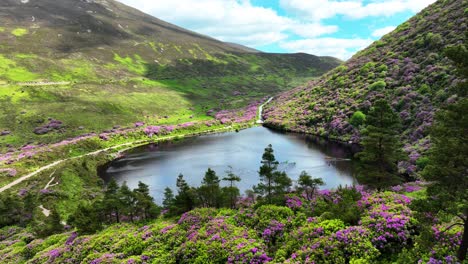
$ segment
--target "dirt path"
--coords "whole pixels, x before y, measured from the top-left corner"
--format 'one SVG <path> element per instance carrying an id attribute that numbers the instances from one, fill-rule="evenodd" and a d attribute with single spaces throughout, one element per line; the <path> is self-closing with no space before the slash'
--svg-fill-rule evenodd
<path id="1" fill-rule="evenodd" d="M 260 105 L 259 109 L 258 120 L 255 122 L 258 124 L 263 124 L 262 113 L 263 115 L 263 107 L 270 102 L 273 98 L 274 97 L 270 97 L 264 104 Z"/>
<path id="2" fill-rule="evenodd" d="M 61 82 L 24 82 L 16 83 L 16 85 L 23 86 L 45 86 L 62 85 L 68 85 L 72 83 L 67 81 L 63 81 Z"/>
<path id="3" fill-rule="evenodd" d="M 144 144 L 149 143 L 154 141 L 146 139 L 132 142 L 125 143 L 102 149 L 92 152 L 78 156 L 60 160 L 54 162 L 45 166 L 39 168 L 33 172 L 23 176 L 4 186 L 0 188 L 0 193 L 1 193 L 23 182 L 24 181 L 33 177 L 44 171 L 54 167 L 64 162 L 72 160 L 78 159 L 89 156 L 94 156 L 101 153 L 118 148 L 128 146 L 132 146 L 121 150 L 118 152 L 120 153 L 130 148 L 136 147 L 133 145 Z M 233 128 L 229 125 L 228 127 L 220 128 L 206 131 L 202 133 L 187 134 L 185 137 L 189 137 L 196 136 L 202 134 L 208 134 L 215 133 L 219 131 L 227 131 Z M 173 139 L 181 135 L 173 135 L 175 136 L 170 136 L 158 138 L 155 142 Z"/>

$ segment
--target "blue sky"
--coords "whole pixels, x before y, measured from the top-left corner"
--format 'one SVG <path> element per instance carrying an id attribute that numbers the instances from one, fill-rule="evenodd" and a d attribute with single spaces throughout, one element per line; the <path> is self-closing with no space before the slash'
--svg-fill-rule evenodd
<path id="1" fill-rule="evenodd" d="M 357 51 L 364 48 L 436 0 L 156 0 L 118 0 L 173 24 L 225 41 L 238 43 L 267 52 L 303 52 L 323 56 L 333 56 L 345 60 L 349 58 Z"/>

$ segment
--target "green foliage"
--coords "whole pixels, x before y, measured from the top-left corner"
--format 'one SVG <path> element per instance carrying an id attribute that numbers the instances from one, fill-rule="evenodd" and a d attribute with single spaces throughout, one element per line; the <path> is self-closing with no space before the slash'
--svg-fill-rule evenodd
<path id="1" fill-rule="evenodd" d="M 23 198 L 16 194 L 10 193 L 0 193 L 0 228 L 7 226 L 16 225 L 21 226 L 25 226 L 30 219 L 24 215 L 32 215 L 34 209 L 37 204 L 36 198 L 29 193 Z"/>
<path id="2" fill-rule="evenodd" d="M 34 232 L 38 237 L 46 237 L 55 234 L 63 232 L 64 228 L 61 222 L 60 216 L 55 208 L 50 209 L 50 215 L 45 216 L 41 210 L 36 210 L 34 220 L 32 224 Z"/>
<path id="3" fill-rule="evenodd" d="M 439 34 L 435 34 L 431 32 L 430 32 L 426 34 L 425 39 L 425 44 L 431 48 L 436 48 L 441 46 L 443 42 L 443 39 L 441 35 Z"/>
<path id="4" fill-rule="evenodd" d="M 306 197 L 306 199 L 310 201 L 311 200 L 313 199 L 319 187 L 325 185 L 325 183 L 322 178 L 312 178 L 307 172 L 303 171 L 302 171 L 299 177 L 298 182 L 299 187 L 298 185 L 297 192 L 298 190 L 299 194 L 304 193 Z"/>
<path id="5" fill-rule="evenodd" d="M 391 108 L 385 100 L 379 100 L 374 105 L 366 118 L 366 128 L 363 132 L 363 137 L 362 141 L 363 151 L 355 155 L 359 159 L 358 178 L 362 184 L 363 183 L 378 189 L 383 189 L 390 186 L 395 185 L 401 181 L 397 174 L 397 162 L 403 159 L 401 144 L 399 137 L 399 132 L 401 124 L 398 116 Z"/>
<path id="6" fill-rule="evenodd" d="M 174 207 L 175 198 L 172 189 L 171 189 L 168 187 L 166 187 L 164 191 L 164 198 L 162 204 L 164 209 L 173 210 L 173 205 Z"/>
<path id="7" fill-rule="evenodd" d="M 428 87 L 430 86 L 426 84 L 422 84 L 418 90 L 419 93 L 422 94 L 429 94 L 431 91 L 430 87 Z"/>
<path id="8" fill-rule="evenodd" d="M 422 170 L 426 167 L 429 162 L 429 158 L 427 157 L 421 157 L 416 160 L 416 165 Z"/>
<path id="9" fill-rule="evenodd" d="M 423 173 L 423 177 L 431 183 L 427 190 L 428 197 L 437 197 L 428 201 L 431 205 L 429 208 L 434 211 L 442 210 L 453 215 L 462 215 L 461 219 L 464 227 L 463 236 L 457 255 L 459 261 L 463 261 L 467 258 L 468 242 L 468 178 L 466 174 L 468 161 L 468 119 L 466 113 L 468 106 L 468 99 L 464 97 L 455 103 L 450 104 L 436 113 L 435 121 L 430 133 L 432 142 L 429 159 Z M 456 92 L 465 95 L 468 87 L 468 58 L 466 57 L 468 44 L 468 34 L 464 45 L 450 48 L 445 52 L 455 63 L 460 73 L 465 79 L 457 88 Z"/>
<path id="10" fill-rule="evenodd" d="M 227 200 L 229 202 L 228 206 L 231 208 L 235 208 L 235 203 L 239 196 L 240 196 L 240 192 L 239 190 L 234 184 L 241 181 L 241 178 L 233 173 L 232 168 L 233 167 L 229 167 L 230 169 L 226 172 L 227 174 L 228 175 L 221 180 L 229 182 L 229 186 L 222 189 L 223 195 Z"/>
<path id="11" fill-rule="evenodd" d="M 274 155 L 272 146 L 271 144 L 266 147 L 265 151 L 262 157 L 262 165 L 259 170 L 260 182 L 257 186 L 254 186 L 254 191 L 265 198 L 267 203 L 271 204 L 275 202 L 281 204 L 285 193 L 292 184 L 291 179 L 287 176 L 285 172 L 281 172 L 277 170 L 277 168 L 279 163 L 276 159 Z"/>
<path id="12" fill-rule="evenodd" d="M 372 83 L 368 88 L 369 90 L 374 91 L 382 91 L 386 86 L 386 82 L 384 81 L 379 81 Z"/>
<path id="13" fill-rule="evenodd" d="M 202 181 L 201 186 L 197 189 L 198 197 L 203 207 L 212 207 L 219 208 L 222 203 L 221 198 L 220 180 L 215 171 L 210 168 L 209 167 Z"/>
<path id="14" fill-rule="evenodd" d="M 255 210 L 255 219 L 254 217 L 255 225 L 258 229 L 262 230 L 266 228 L 270 225 L 271 221 L 274 220 L 284 224 L 288 223 L 288 219 L 294 215 L 294 212 L 290 208 L 282 206 L 272 205 L 262 205 Z"/>
<path id="15" fill-rule="evenodd" d="M 359 111 L 355 111 L 357 112 L 354 112 L 350 120 L 350 124 L 354 126 L 354 127 L 358 127 L 365 123 L 365 119 L 366 121 L 366 116 L 363 112 Z"/>
<path id="16" fill-rule="evenodd" d="M 177 179 L 177 181 L 176 185 L 178 189 L 178 193 L 175 198 L 174 205 L 175 212 L 172 212 L 177 215 L 191 210 L 195 207 L 195 195 L 195 190 L 192 189 L 187 183 L 184 178 L 182 174 L 180 174 Z"/>
<path id="17" fill-rule="evenodd" d="M 101 217 L 98 211 L 98 208 L 94 205 L 80 204 L 74 214 L 71 215 L 68 220 L 68 223 L 76 227 L 79 232 L 83 234 L 91 234 L 103 228 Z"/>

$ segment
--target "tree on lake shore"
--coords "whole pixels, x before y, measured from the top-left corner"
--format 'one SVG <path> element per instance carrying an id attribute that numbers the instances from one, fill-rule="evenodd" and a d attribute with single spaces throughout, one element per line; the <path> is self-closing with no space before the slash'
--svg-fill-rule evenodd
<path id="1" fill-rule="evenodd" d="M 362 143 L 363 151 L 356 154 L 356 156 L 359 160 L 358 173 L 358 178 L 359 182 L 379 190 L 398 184 L 402 180 L 398 175 L 397 163 L 404 158 L 399 136 L 399 132 L 401 125 L 398 115 L 392 109 L 386 100 L 377 100 L 366 118 L 366 127 L 363 133 Z"/>

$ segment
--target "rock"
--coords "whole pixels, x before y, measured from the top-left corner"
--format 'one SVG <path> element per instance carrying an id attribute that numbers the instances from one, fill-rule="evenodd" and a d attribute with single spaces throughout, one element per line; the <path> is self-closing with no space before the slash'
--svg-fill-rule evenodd
<path id="1" fill-rule="evenodd" d="M 6 131 L 2 131 L 0 134 L 0 136 L 4 136 L 12 134 L 11 133 L 11 131 L 5 130 Z"/>

